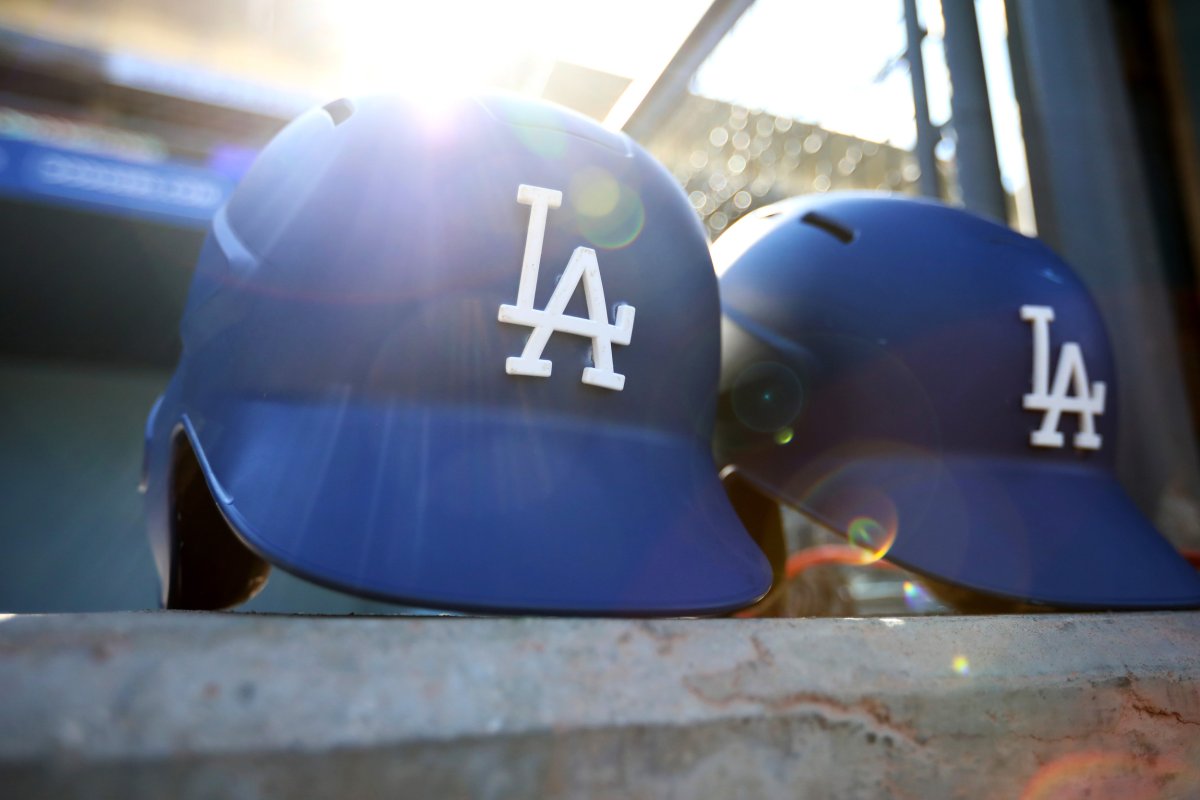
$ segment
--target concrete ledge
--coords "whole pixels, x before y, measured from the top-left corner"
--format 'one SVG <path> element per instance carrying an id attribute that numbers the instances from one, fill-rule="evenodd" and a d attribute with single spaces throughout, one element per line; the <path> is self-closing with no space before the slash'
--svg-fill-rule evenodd
<path id="1" fill-rule="evenodd" d="M 405 796 L 446 797 L 608 796 L 683 797 L 1070 797 L 1072 787 L 1088 787 L 1092 797 L 1200 797 L 1200 613 L 830 620 L 744 620 L 664 621 L 438 618 L 328 618 L 174 613 L 10 617 L 0 624 L 0 781 L 13 797 Z"/>

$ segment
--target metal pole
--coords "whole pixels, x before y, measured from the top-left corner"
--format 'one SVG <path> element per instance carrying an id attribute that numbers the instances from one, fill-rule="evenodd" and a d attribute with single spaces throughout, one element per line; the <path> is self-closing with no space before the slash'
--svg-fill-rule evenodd
<path id="1" fill-rule="evenodd" d="M 944 43 L 952 90 L 951 99 L 952 120 L 956 141 L 956 159 L 963 202 L 967 208 L 1002 221 L 1007 221 L 1007 202 L 1002 184 L 995 143 L 994 132 L 976 14 L 975 0 L 941 0 L 945 31 Z"/>
<path id="2" fill-rule="evenodd" d="M 622 130 L 636 139 L 643 139 L 655 131 L 666 117 L 675 109 L 681 97 L 686 93 L 688 84 L 695 73 L 717 45 L 750 7 L 755 0 L 714 0 L 682 45 L 658 75 L 634 81 L 616 102 L 603 123 L 608 127 Z"/>
<path id="3" fill-rule="evenodd" d="M 912 84 L 917 132 L 916 154 L 921 175 L 918 184 L 921 194 L 930 197 L 939 197 L 940 193 L 934 148 L 940 136 L 930 121 L 924 69 L 921 47 L 925 34 L 919 23 L 915 0 L 904 0 L 907 43 L 906 59 L 908 63 Z"/>

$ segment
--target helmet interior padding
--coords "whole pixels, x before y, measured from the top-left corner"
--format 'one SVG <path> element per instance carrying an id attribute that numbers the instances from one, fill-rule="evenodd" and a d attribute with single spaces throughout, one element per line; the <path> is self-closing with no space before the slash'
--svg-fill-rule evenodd
<path id="1" fill-rule="evenodd" d="M 266 584 L 271 566 L 245 546 L 223 517 L 206 484 L 196 456 L 186 435 L 180 430 L 176 436 L 173 448 L 170 512 L 171 537 L 170 574 L 166 606 L 172 609 L 199 610 L 219 610 L 237 605 L 256 595 Z"/>

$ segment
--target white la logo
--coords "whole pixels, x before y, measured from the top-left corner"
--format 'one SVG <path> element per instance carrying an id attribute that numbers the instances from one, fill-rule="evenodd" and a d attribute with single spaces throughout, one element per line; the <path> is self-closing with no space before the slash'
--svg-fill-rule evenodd
<path id="1" fill-rule="evenodd" d="M 536 309 L 533 304 L 539 269 L 548 209 L 561 206 L 561 191 L 521 184 L 518 189 L 517 202 L 532 206 L 519 284 L 516 305 L 502 304 L 499 309 L 498 321 L 534 328 L 520 356 L 506 358 L 506 372 L 511 375 L 550 377 L 553 363 L 540 357 L 553 331 L 591 338 L 593 366 L 584 368 L 581 379 L 583 383 L 618 391 L 623 389 L 626 376 L 613 371 L 612 344 L 626 345 L 630 343 L 635 311 L 634 307 L 623 304 L 617 307 L 615 324 L 610 324 L 595 250 L 581 246 L 575 249 L 544 310 Z M 563 312 L 581 279 L 588 309 L 588 319 L 567 315 Z"/>
<path id="2" fill-rule="evenodd" d="M 1021 306 L 1021 320 L 1033 323 L 1033 392 L 1024 396 L 1023 407 L 1028 410 L 1043 411 L 1044 415 L 1039 429 L 1031 433 L 1030 444 L 1041 447 L 1064 447 L 1064 437 L 1058 429 L 1060 418 L 1064 412 L 1078 414 L 1080 424 L 1072 442 L 1077 449 L 1099 450 L 1103 439 L 1095 431 L 1094 416 L 1103 414 L 1105 402 L 1105 383 L 1097 381 L 1089 385 L 1081 349 L 1078 343 L 1068 342 L 1063 344 L 1055 371 L 1053 389 L 1049 389 L 1050 324 L 1055 317 L 1053 308 L 1045 306 Z M 1073 389 L 1074 394 L 1068 395 L 1068 389 Z"/>

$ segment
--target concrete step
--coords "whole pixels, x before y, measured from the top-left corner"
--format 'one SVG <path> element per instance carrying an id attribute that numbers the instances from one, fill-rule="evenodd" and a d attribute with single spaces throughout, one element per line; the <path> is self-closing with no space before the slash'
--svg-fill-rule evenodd
<path id="1" fill-rule="evenodd" d="M 602 620 L 506 618 L 372 618 L 135 612 L 87 615 L 11 616 L 0 622 L 0 783 L 5 797 L 668 797 L 1083 797 L 1158 797 L 1200 798 L 1200 613 L 770 620 Z"/>

